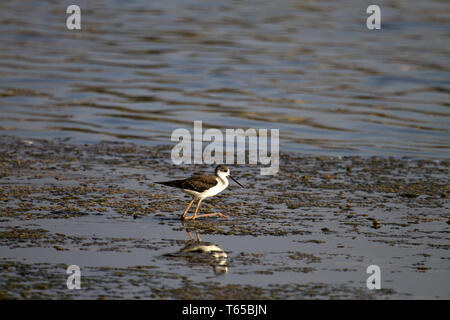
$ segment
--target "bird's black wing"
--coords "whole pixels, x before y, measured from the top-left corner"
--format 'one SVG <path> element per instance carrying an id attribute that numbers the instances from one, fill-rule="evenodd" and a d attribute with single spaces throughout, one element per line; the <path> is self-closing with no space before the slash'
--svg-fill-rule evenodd
<path id="1" fill-rule="evenodd" d="M 202 192 L 214 186 L 218 183 L 216 177 L 211 175 L 207 176 L 201 175 L 195 175 L 187 179 L 170 181 L 164 182 L 156 182 L 162 184 L 168 186 L 191 190 L 199 192 Z"/>

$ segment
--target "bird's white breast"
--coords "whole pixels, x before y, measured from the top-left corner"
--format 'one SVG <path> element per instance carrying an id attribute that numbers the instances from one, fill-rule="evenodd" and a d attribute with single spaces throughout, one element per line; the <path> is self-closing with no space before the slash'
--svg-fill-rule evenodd
<path id="1" fill-rule="evenodd" d="M 228 185 L 228 181 L 225 177 L 225 179 L 216 178 L 217 184 L 213 187 L 202 192 L 200 192 L 184 189 L 183 190 L 189 194 L 193 195 L 202 200 L 208 197 L 214 196 L 215 195 L 221 192 L 225 189 L 226 189 Z"/>

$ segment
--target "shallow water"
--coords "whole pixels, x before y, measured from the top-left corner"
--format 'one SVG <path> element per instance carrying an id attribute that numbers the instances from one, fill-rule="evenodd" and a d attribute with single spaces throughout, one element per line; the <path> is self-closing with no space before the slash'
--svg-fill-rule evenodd
<path id="1" fill-rule="evenodd" d="M 385 155 L 444 158 L 449 156 L 449 96 L 450 4 L 446 1 L 379 1 L 382 11 L 382 30 L 370 32 L 366 27 L 366 4 L 355 1 L 324 1 L 301 4 L 294 1 L 212 1 L 152 1 L 96 1 L 79 1 L 82 11 L 82 31 L 68 31 L 65 27 L 65 10 L 70 1 L 3 1 L 0 5 L 0 133 L 47 138 L 68 138 L 75 142 L 96 142 L 104 139 L 149 144 L 170 143 L 171 131 L 181 127 L 192 130 L 193 120 L 202 120 L 206 128 L 280 128 L 282 150 L 308 153 Z"/>

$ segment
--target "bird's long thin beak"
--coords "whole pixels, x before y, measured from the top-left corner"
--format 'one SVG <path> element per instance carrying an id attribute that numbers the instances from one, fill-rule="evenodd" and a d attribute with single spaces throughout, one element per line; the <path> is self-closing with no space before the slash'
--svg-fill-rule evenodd
<path id="1" fill-rule="evenodd" d="M 231 176 L 229 176 L 231 179 L 241 187 L 244 188 L 244 186 L 242 185 L 235 179 Z"/>

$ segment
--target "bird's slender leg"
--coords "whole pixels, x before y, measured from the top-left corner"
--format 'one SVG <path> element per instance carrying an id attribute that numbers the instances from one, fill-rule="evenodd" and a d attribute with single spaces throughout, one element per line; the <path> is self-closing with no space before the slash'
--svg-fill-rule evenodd
<path id="1" fill-rule="evenodd" d="M 193 197 L 193 198 L 184 212 L 181 217 L 184 221 L 185 217 L 185 216 L 192 205 L 195 199 L 195 197 Z"/>
<path id="2" fill-rule="evenodd" d="M 196 209 L 193 216 L 193 220 L 195 220 L 196 216 L 197 213 L 199 208 L 202 201 L 202 199 L 199 199 Z"/>
<path id="3" fill-rule="evenodd" d="M 227 218 L 229 217 L 221 213 L 210 213 L 208 214 L 203 214 L 195 216 L 198 218 L 201 217 L 218 216 L 219 216 L 223 218 Z"/>
<path id="4" fill-rule="evenodd" d="M 206 214 L 196 215 L 200 205 L 201 201 L 200 199 L 195 212 L 193 218 L 195 221 L 195 218 L 202 217 L 216 216 L 216 215 L 221 217 L 224 218 L 228 218 L 228 216 L 224 215 L 221 213 L 212 213 Z"/>
<path id="5" fill-rule="evenodd" d="M 197 213 L 199 208 L 202 201 L 202 200 L 199 199 L 196 209 L 193 216 L 187 217 L 185 217 L 185 215 L 187 211 L 184 213 L 182 218 L 185 220 L 195 220 L 196 216 Z"/>
<path id="6" fill-rule="evenodd" d="M 184 219 L 190 219 L 195 220 L 196 218 L 203 217 L 216 216 L 216 215 L 221 217 L 224 218 L 228 218 L 228 216 L 224 215 L 221 213 L 213 213 L 197 215 L 197 213 L 199 209 L 200 205 L 202 201 L 203 200 L 199 200 L 198 204 L 197 205 L 196 209 L 193 216 L 189 217 L 185 217 Z"/>

